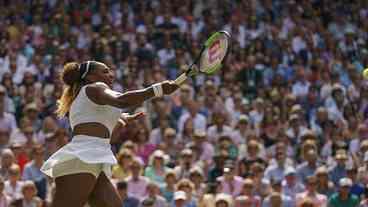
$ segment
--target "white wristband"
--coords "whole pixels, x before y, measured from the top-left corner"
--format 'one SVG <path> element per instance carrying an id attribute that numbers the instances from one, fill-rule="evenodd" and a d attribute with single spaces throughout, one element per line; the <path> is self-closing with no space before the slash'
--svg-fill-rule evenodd
<path id="1" fill-rule="evenodd" d="M 160 83 L 155 83 L 157 84 L 153 84 L 152 86 L 154 93 L 155 97 L 161 97 L 165 94 L 163 94 L 162 84 Z"/>

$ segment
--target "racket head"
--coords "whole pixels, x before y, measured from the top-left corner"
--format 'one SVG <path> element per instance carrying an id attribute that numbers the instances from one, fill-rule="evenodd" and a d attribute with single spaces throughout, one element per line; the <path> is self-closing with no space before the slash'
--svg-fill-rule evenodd
<path id="1" fill-rule="evenodd" d="M 229 33 L 225 31 L 220 31 L 211 35 L 205 43 L 204 45 L 205 47 L 203 51 L 202 52 L 199 62 L 199 71 L 210 75 L 214 73 L 219 70 L 222 66 L 222 64 L 225 59 L 227 55 L 229 50 L 231 37 Z"/>

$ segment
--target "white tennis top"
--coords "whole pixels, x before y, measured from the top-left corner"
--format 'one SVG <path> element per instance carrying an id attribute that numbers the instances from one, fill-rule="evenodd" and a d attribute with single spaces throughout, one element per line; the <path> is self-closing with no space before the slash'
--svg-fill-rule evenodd
<path id="1" fill-rule="evenodd" d="M 69 119 L 72 130 L 77 125 L 83 123 L 100 123 L 106 127 L 109 131 L 111 136 L 113 130 L 119 119 L 121 115 L 122 110 L 120 108 L 114 107 L 107 105 L 101 105 L 97 104 L 90 100 L 86 94 L 86 87 L 89 85 L 84 85 L 81 89 L 79 93 L 73 102 L 70 108 L 69 115 Z M 102 85 L 108 87 L 105 83 L 97 82 L 96 84 Z M 108 91 L 113 93 L 115 91 L 109 90 Z"/>

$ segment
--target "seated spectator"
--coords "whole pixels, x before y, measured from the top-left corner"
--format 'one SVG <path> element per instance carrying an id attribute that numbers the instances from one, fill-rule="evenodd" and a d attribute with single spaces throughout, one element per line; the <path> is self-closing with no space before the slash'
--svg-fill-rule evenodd
<path id="1" fill-rule="evenodd" d="M 296 174 L 296 170 L 292 167 L 288 167 L 285 171 L 285 177 L 283 181 L 282 182 L 282 188 L 283 188 L 282 192 L 286 195 L 290 197 L 294 201 L 298 193 L 302 193 L 304 190 L 304 185 L 297 179 Z"/>
<path id="2" fill-rule="evenodd" d="M 353 183 L 351 179 L 349 178 L 343 177 L 345 178 L 341 178 L 339 182 L 339 188 L 338 192 L 334 193 L 329 199 L 328 204 L 330 207 L 338 207 L 342 206 L 347 207 L 357 207 L 359 204 L 359 198 L 355 195 L 350 192 L 351 188 L 353 185 Z"/>
<path id="3" fill-rule="evenodd" d="M 262 207 L 272 207 L 275 203 L 280 204 L 279 200 L 281 200 L 281 205 L 278 205 L 283 207 L 288 207 L 295 206 L 295 200 L 292 200 L 291 197 L 290 197 L 286 195 L 282 192 L 282 186 L 281 181 L 273 181 L 275 182 L 271 183 L 272 187 L 272 191 L 264 198 L 262 203 Z"/>
<path id="4" fill-rule="evenodd" d="M 143 199 L 142 205 L 145 199 L 150 198 L 154 201 L 153 207 L 168 207 L 168 204 L 165 198 L 164 198 L 160 195 L 159 194 L 159 186 L 155 183 L 152 181 L 151 181 L 147 184 L 146 189 L 146 193 L 147 191 L 146 198 L 144 196 Z"/>
<path id="5" fill-rule="evenodd" d="M 248 178 L 247 178 L 243 180 L 242 192 L 239 194 L 240 195 L 234 198 L 239 199 L 237 198 L 242 197 L 247 198 L 243 200 L 247 202 L 248 202 L 250 206 L 261 207 L 261 199 L 259 196 L 255 195 L 254 194 L 254 184 L 252 179 Z"/>
<path id="6" fill-rule="evenodd" d="M 168 203 L 171 203 L 173 200 L 175 189 L 175 185 L 177 181 L 176 175 L 174 171 L 172 170 L 170 170 L 166 172 L 165 177 L 165 185 L 160 189 L 161 193 L 161 195 L 165 198 Z"/>
<path id="7" fill-rule="evenodd" d="M 198 200 L 202 197 L 205 192 L 205 186 L 204 181 L 205 179 L 203 171 L 200 167 L 194 167 L 190 170 L 190 174 L 189 178 L 192 183 L 193 183 L 194 187 L 194 189 L 193 196 Z"/>
<path id="8" fill-rule="evenodd" d="M 331 180 L 330 182 L 328 175 L 328 171 L 326 167 L 325 166 L 321 166 L 316 170 L 316 174 L 315 175 L 317 179 L 317 192 L 326 196 L 329 198 L 335 191 L 335 186 Z"/>
<path id="9" fill-rule="evenodd" d="M 117 161 L 118 163 L 114 166 L 112 168 L 112 178 L 120 180 L 123 180 L 131 175 L 131 172 L 130 167 L 133 157 L 133 156 L 130 150 L 126 149 L 122 149 L 117 155 Z"/>
<path id="10" fill-rule="evenodd" d="M 177 161 L 179 157 L 177 153 L 179 150 L 177 143 L 176 137 L 177 137 L 175 129 L 171 128 L 166 128 L 164 131 L 164 133 L 162 141 L 159 147 L 162 150 L 170 157 L 169 163 L 167 164 L 173 165 Z"/>
<path id="11" fill-rule="evenodd" d="M 362 184 L 357 180 L 357 168 L 353 166 L 350 166 L 347 170 L 347 178 L 351 179 L 351 180 L 353 183 L 350 193 L 351 193 L 357 196 L 359 199 L 362 198 L 362 197 L 364 193 L 364 188 Z"/>
<path id="12" fill-rule="evenodd" d="M 35 145 L 33 149 L 31 157 L 32 157 L 32 160 L 26 164 L 23 173 L 22 179 L 25 180 L 29 180 L 33 181 L 37 189 L 37 196 L 41 198 L 41 199 L 45 199 L 46 198 L 47 188 L 47 179 L 46 175 L 41 172 L 40 169 L 44 161 L 44 153 L 45 153 L 42 145 Z"/>
<path id="13" fill-rule="evenodd" d="M 13 114 L 8 112 L 7 113 L 6 102 L 6 90 L 4 86 L 0 85 L 0 129 L 5 130 L 10 132 L 10 133 L 17 129 L 17 123 Z"/>
<path id="14" fill-rule="evenodd" d="M 215 205 L 215 199 L 218 194 L 219 196 L 220 191 L 221 191 L 220 187 L 221 187 L 219 182 L 214 182 L 216 183 L 208 183 L 207 185 L 206 192 L 201 199 L 198 204 L 198 207 L 214 207 Z"/>
<path id="15" fill-rule="evenodd" d="M 329 176 L 332 182 L 336 185 L 338 185 L 340 179 L 344 177 L 346 177 L 346 162 L 348 158 L 345 150 L 338 150 L 336 153 L 335 157 L 336 161 L 336 165 L 329 171 Z"/>
<path id="16" fill-rule="evenodd" d="M 240 194 L 241 193 L 244 182 L 242 178 L 242 177 L 236 175 L 236 172 L 234 164 L 231 162 L 227 162 L 229 163 L 226 163 L 223 169 L 224 175 L 220 177 L 217 178 L 217 182 L 218 180 L 221 184 L 221 188 L 223 193 L 233 196 L 236 196 Z"/>
<path id="17" fill-rule="evenodd" d="M 10 206 L 15 207 L 25 207 L 29 206 L 40 207 L 44 206 L 42 201 L 39 197 L 35 196 L 37 195 L 37 189 L 35 185 L 32 181 L 25 181 L 21 189 L 22 193 L 22 197 L 11 202 Z"/>
<path id="18" fill-rule="evenodd" d="M 275 157 L 275 164 L 272 164 L 272 163 L 266 168 L 264 177 L 268 180 L 272 182 L 276 180 L 283 180 L 285 175 L 285 171 L 288 166 L 289 166 L 286 162 L 286 155 L 285 148 L 281 147 L 281 145 L 283 144 L 279 143 L 280 147 L 277 147 Z"/>
<path id="19" fill-rule="evenodd" d="M 226 125 L 227 114 L 223 111 L 220 110 L 216 111 L 212 114 L 212 119 L 213 125 L 208 128 L 207 132 L 207 136 L 210 142 L 212 143 L 216 143 L 221 136 L 231 136 L 232 129 L 230 126 Z"/>
<path id="20" fill-rule="evenodd" d="M 226 194 L 221 194 L 217 196 L 215 200 L 215 207 L 231 207 L 233 204 L 233 200 L 231 196 Z"/>
<path id="21" fill-rule="evenodd" d="M 0 176 L 4 178 L 4 180 L 7 180 L 9 177 L 9 172 L 10 168 L 15 162 L 15 157 L 13 152 L 9 149 L 4 149 L 1 153 L 1 157 Z"/>
<path id="22" fill-rule="evenodd" d="M 186 179 L 181 179 L 177 184 L 178 185 L 176 187 L 177 191 L 182 191 L 186 193 L 186 198 L 185 207 L 197 207 L 197 201 L 193 196 L 194 185 L 193 184 L 190 180 Z"/>
<path id="23" fill-rule="evenodd" d="M 10 199 L 18 199 L 22 197 L 22 191 L 23 181 L 19 180 L 21 179 L 21 174 L 19 165 L 14 164 L 10 167 L 9 172 L 9 180 L 5 181 L 5 185 L 4 190 L 6 195 L 9 196 Z"/>
<path id="24" fill-rule="evenodd" d="M 186 197 L 186 193 L 183 191 L 177 191 L 174 193 L 173 202 L 174 202 L 173 207 L 185 207 L 185 203 L 187 199 Z"/>
<path id="25" fill-rule="evenodd" d="M 159 150 L 156 150 L 152 155 L 150 159 L 150 163 L 148 167 L 146 168 L 144 172 L 144 176 L 155 182 L 161 186 L 165 185 L 164 184 L 164 178 L 165 174 L 168 169 L 165 165 L 167 158 L 163 151 Z"/>
<path id="26" fill-rule="evenodd" d="M 148 139 L 148 133 L 147 129 L 144 128 L 146 127 L 143 127 L 139 129 L 135 138 L 136 139 L 135 143 L 137 146 L 137 150 L 136 155 L 142 159 L 145 163 L 145 164 L 149 164 L 150 160 L 149 160 L 153 152 L 155 151 L 157 144 L 150 143 Z"/>
<path id="27" fill-rule="evenodd" d="M 179 164 L 174 168 L 175 174 L 176 172 L 177 179 L 188 178 L 189 178 L 190 173 L 190 169 L 191 167 L 194 163 L 194 158 L 193 151 L 190 149 L 184 149 L 181 153 L 180 152 L 181 156 L 179 160 Z"/>
<path id="28" fill-rule="evenodd" d="M 116 186 L 117 190 L 122 200 L 122 205 L 125 207 L 139 207 L 139 200 L 136 198 L 129 195 L 128 194 L 128 183 L 124 181 L 121 181 L 116 184 Z"/>
<path id="29" fill-rule="evenodd" d="M 128 194 L 131 195 L 136 198 L 139 199 L 146 195 L 146 187 L 148 183 L 149 182 L 147 178 L 143 176 L 141 176 L 142 165 L 139 160 L 134 159 L 131 164 L 131 169 L 132 175 L 126 178 L 126 182 L 127 182 L 129 187 L 128 190 Z"/>
<path id="30" fill-rule="evenodd" d="M 304 192 L 296 194 L 296 205 L 299 206 L 302 201 L 306 198 L 310 198 L 316 206 L 325 207 L 327 207 L 327 197 L 324 195 L 320 194 L 316 191 L 317 183 L 317 179 L 315 176 L 311 176 L 307 178 L 306 186 L 306 190 Z"/>
<path id="31" fill-rule="evenodd" d="M 4 187 L 5 185 L 4 180 L 0 175 L 0 206 L 3 207 L 7 207 L 11 201 L 11 200 L 6 194 L 4 191 Z"/>

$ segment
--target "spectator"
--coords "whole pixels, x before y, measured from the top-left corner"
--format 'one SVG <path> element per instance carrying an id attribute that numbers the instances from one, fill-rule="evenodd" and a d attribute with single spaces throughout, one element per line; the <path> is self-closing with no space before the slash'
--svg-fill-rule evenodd
<path id="1" fill-rule="evenodd" d="M 190 171 L 190 175 L 189 178 L 192 183 L 193 183 L 194 187 L 193 196 L 198 200 L 203 196 L 205 189 L 204 179 L 204 174 L 201 168 L 197 167 L 193 167 Z"/>
<path id="2" fill-rule="evenodd" d="M 151 182 L 148 183 L 146 187 L 147 197 L 147 198 L 144 198 L 143 199 L 142 205 L 144 204 L 144 200 L 147 200 L 145 199 L 150 198 L 154 201 L 153 207 L 167 207 L 168 205 L 168 204 L 164 198 L 160 195 L 159 194 L 159 186 L 155 183 L 151 181 Z"/>
<path id="3" fill-rule="evenodd" d="M 233 196 L 236 196 L 240 194 L 242 190 L 243 184 L 244 184 L 243 180 L 240 176 L 236 176 L 236 172 L 234 164 L 230 162 L 226 163 L 223 169 L 224 175 L 220 177 L 217 178 L 218 181 L 221 182 L 221 188 L 223 193 Z"/>
<path id="4" fill-rule="evenodd" d="M 285 171 L 285 178 L 282 183 L 282 188 L 283 188 L 282 192 L 286 195 L 290 197 L 291 197 L 292 200 L 295 200 L 296 196 L 298 193 L 302 193 L 304 190 L 304 185 L 297 179 L 296 175 L 296 171 L 294 168 L 290 167 L 288 167 Z"/>
<path id="5" fill-rule="evenodd" d="M 0 84 L 0 129 L 7 131 L 10 133 L 17 128 L 17 126 L 15 118 L 13 114 L 6 111 L 6 89 L 2 86 Z"/>
<path id="6" fill-rule="evenodd" d="M 336 166 L 335 166 L 330 170 L 329 175 L 330 178 L 335 185 L 338 185 L 339 180 L 344 177 L 346 177 L 346 162 L 348 158 L 345 150 L 340 150 L 338 151 L 337 151 L 335 156 L 336 162 Z"/>
<path id="7" fill-rule="evenodd" d="M 145 198 L 147 199 L 142 200 L 141 205 L 143 207 L 153 207 L 155 202 L 154 199 L 150 198 Z"/>
<path id="8" fill-rule="evenodd" d="M 192 193 L 193 193 L 194 188 L 193 184 L 190 180 L 186 179 L 181 179 L 177 184 L 176 189 L 178 190 L 176 191 L 181 191 L 185 192 L 186 196 L 185 207 L 197 207 L 197 200 L 194 198 Z"/>
<path id="9" fill-rule="evenodd" d="M 368 178 L 367 174 L 368 170 L 368 152 L 365 152 L 364 157 L 364 161 L 363 159 L 362 167 L 361 165 L 358 169 L 358 180 L 360 180 L 364 185 L 368 184 Z"/>
<path id="10" fill-rule="evenodd" d="M 130 150 L 126 149 L 122 149 L 117 155 L 117 159 L 118 163 L 117 165 L 113 166 L 112 171 L 112 177 L 119 180 L 123 180 L 131 175 L 131 171 L 130 168 L 133 157 L 133 156 Z"/>
<path id="11" fill-rule="evenodd" d="M 176 175 L 178 179 L 185 178 L 189 178 L 190 173 L 190 169 L 194 161 L 194 157 L 193 152 L 191 149 L 184 149 L 181 153 L 181 158 L 179 161 L 180 164 L 177 166 L 175 168 Z"/>
<path id="12" fill-rule="evenodd" d="M 328 171 L 326 167 L 324 166 L 320 166 L 316 171 L 315 175 L 317 179 L 317 192 L 326 196 L 329 198 L 335 191 L 335 187 L 332 181 L 330 181 L 328 175 Z"/>
<path id="13" fill-rule="evenodd" d="M 0 179 L 0 206 L 3 207 L 7 207 L 9 204 L 11 200 L 10 199 L 5 193 L 4 190 L 4 180 L 1 176 Z"/>
<path id="14" fill-rule="evenodd" d="M 317 183 L 317 179 L 315 176 L 311 176 L 307 178 L 306 186 L 306 190 L 303 192 L 296 195 L 296 205 L 299 206 L 303 201 L 303 199 L 308 198 L 310 198 L 316 206 L 326 207 L 327 205 L 327 197 L 324 195 L 320 194 L 316 191 Z"/>
<path id="15" fill-rule="evenodd" d="M 122 205 L 128 207 L 139 207 L 139 200 L 136 198 L 129 195 L 128 194 L 128 183 L 124 181 L 121 181 L 116 184 L 116 187 L 120 196 L 122 200 Z"/>
<path id="16" fill-rule="evenodd" d="M 184 207 L 185 205 L 186 199 L 187 201 L 186 194 L 186 193 L 182 191 L 178 191 L 174 193 L 174 199 L 173 197 L 174 205 L 172 206 L 177 207 Z"/>
<path id="17" fill-rule="evenodd" d="M 47 178 L 40 170 L 41 167 L 44 161 L 44 150 L 42 146 L 43 145 L 37 145 L 33 147 L 31 158 L 32 156 L 32 160 L 25 165 L 22 178 L 24 180 L 29 180 L 33 181 L 37 189 L 37 196 L 44 200 L 46 198 L 47 188 Z"/>
<path id="18" fill-rule="evenodd" d="M 230 196 L 226 194 L 221 194 L 217 196 L 215 200 L 215 207 L 231 207 L 233 204 L 231 196 Z"/>
<path id="19" fill-rule="evenodd" d="M 216 183 L 209 183 L 207 186 L 206 192 L 201 199 L 198 204 L 198 207 L 214 207 L 215 205 L 215 199 L 217 195 L 219 195 L 221 189 L 220 188 L 220 183 L 218 182 L 214 182 Z"/>
<path id="20" fill-rule="evenodd" d="M 150 164 L 145 170 L 144 175 L 152 181 L 156 182 L 157 183 L 161 186 L 164 184 L 164 177 L 167 170 L 168 170 L 166 166 L 165 165 L 165 157 L 167 161 L 167 159 L 166 156 L 163 151 L 159 150 L 156 150 L 152 155 L 150 160 Z"/>
<path id="21" fill-rule="evenodd" d="M 172 128 L 166 128 L 164 131 L 164 133 L 162 141 L 160 145 L 161 148 L 171 159 L 170 163 L 176 162 L 178 158 L 177 151 L 178 151 L 178 147 L 176 141 L 177 136 L 176 135 L 176 130 Z"/>
<path id="22" fill-rule="evenodd" d="M 9 196 L 10 199 L 18 199 L 22 197 L 22 191 L 23 181 L 20 180 L 21 176 L 20 175 L 20 167 L 17 165 L 15 164 L 11 166 L 9 170 L 9 180 L 5 181 L 4 186 L 4 190 L 7 196 Z"/>
<path id="23" fill-rule="evenodd" d="M 199 147 L 199 160 L 205 161 L 207 166 L 208 165 L 212 164 L 211 160 L 214 155 L 215 151 L 214 147 L 208 140 L 206 132 L 201 130 L 195 130 L 193 136 L 193 144 L 198 147 Z"/>
<path id="24" fill-rule="evenodd" d="M 200 199 L 199 205 L 215 207 L 216 197 L 222 196 L 220 187 L 204 198 L 199 198 L 204 186 L 214 182 L 224 174 L 225 161 L 231 158 L 235 167 L 233 176 L 253 180 L 253 195 L 235 195 L 229 198 L 233 207 L 250 205 L 252 196 L 260 196 L 264 206 L 297 206 L 289 202 L 288 191 L 295 191 L 293 187 L 285 187 L 286 180 L 307 185 L 305 193 L 309 192 L 308 176 L 317 176 L 316 191 L 330 199 L 339 188 L 339 179 L 349 177 L 352 181 L 351 194 L 362 195 L 362 186 L 368 184 L 366 152 L 368 148 L 366 129 L 368 114 L 368 84 L 361 74 L 368 64 L 367 51 L 368 12 L 366 1 L 283 1 L 279 0 L 269 1 L 118 1 L 114 0 L 94 2 L 76 0 L 72 1 L 1 1 L 0 6 L 0 140 L 1 161 L 0 171 L 5 183 L 9 183 L 9 170 L 16 162 L 20 167 L 23 182 L 28 173 L 38 189 L 38 196 L 52 202 L 52 196 L 40 196 L 44 193 L 39 186 L 37 173 L 29 173 L 29 166 L 39 158 L 33 154 L 34 146 L 42 145 L 45 152 L 45 158 L 70 141 L 72 133 L 67 118 L 57 119 L 54 112 L 63 89 L 59 74 L 64 64 L 74 60 L 96 59 L 105 62 L 117 75 L 112 88 L 122 92 L 142 88 L 162 79 L 174 79 L 188 68 L 200 51 L 200 46 L 212 32 L 223 29 L 230 32 L 233 38 L 230 49 L 221 69 L 211 76 L 200 74 L 187 80 L 173 96 L 161 98 L 145 103 L 142 107 L 150 116 L 125 126 L 116 128 L 112 139 L 113 149 L 120 163 L 112 168 L 113 179 L 130 183 L 127 191 L 140 200 L 147 196 L 145 191 L 148 179 L 159 180 L 163 197 L 172 205 L 192 205 L 180 198 L 177 203 L 173 201 L 175 186 L 184 178 L 191 179 L 196 187 L 189 201 Z M 168 159 L 161 174 L 151 169 L 150 156 L 157 149 L 162 150 Z M 307 196 L 307 200 L 299 205 L 313 206 L 317 196 Z M 198 172 L 189 173 L 193 167 L 201 169 L 203 176 L 199 176 Z M 120 158 L 122 151 L 129 151 L 130 158 Z M 286 172 L 291 166 L 297 172 L 286 176 Z M 175 176 L 165 169 L 174 168 Z M 147 199 L 147 205 L 153 205 L 152 199 Z M 136 108 L 128 108 L 126 112 L 133 112 Z M 218 205 L 229 205 L 225 200 Z M 133 168 L 133 162 L 142 161 Z M 152 171 L 145 176 L 145 169 Z"/>
<path id="25" fill-rule="evenodd" d="M 180 116 L 178 123 L 178 132 L 182 134 L 184 130 L 184 125 L 187 120 L 191 118 L 192 120 L 193 118 L 193 125 L 195 130 L 206 130 L 206 125 L 207 125 L 205 116 L 199 113 L 199 104 L 195 101 L 191 101 L 187 103 L 188 112 L 185 113 Z"/>
<path id="26" fill-rule="evenodd" d="M 360 199 L 364 192 L 364 188 L 361 184 L 361 183 L 357 181 L 357 168 L 356 168 L 353 166 L 351 166 L 351 167 L 347 169 L 347 178 L 351 179 L 351 180 L 353 184 L 351 187 L 350 193 L 354 194 L 355 195 Z"/>
<path id="27" fill-rule="evenodd" d="M 9 149 L 4 149 L 1 154 L 1 165 L 0 172 L 2 178 L 3 176 L 4 180 L 7 180 L 9 177 L 9 172 L 10 168 L 14 163 L 15 165 L 15 160 L 14 153 Z"/>
<path id="28" fill-rule="evenodd" d="M 174 171 L 170 170 L 166 172 L 165 177 L 165 185 L 160 189 L 161 193 L 161 195 L 165 198 L 168 203 L 171 203 L 173 200 L 175 189 L 175 185 L 177 181 L 176 175 Z"/>
<path id="29" fill-rule="evenodd" d="M 132 175 L 126 178 L 126 182 L 127 182 L 129 187 L 128 190 L 128 194 L 133 196 L 134 197 L 138 198 L 137 199 L 141 198 L 146 195 L 146 188 L 148 183 L 148 179 L 147 178 L 140 175 L 141 173 L 142 167 L 140 161 L 134 159 L 131 164 L 131 169 Z"/>
<path id="30" fill-rule="evenodd" d="M 292 198 L 286 195 L 282 192 L 282 185 L 281 181 L 274 181 L 272 184 L 272 192 L 269 193 L 263 200 L 262 207 L 271 207 L 275 204 L 273 203 L 280 203 L 279 201 L 281 200 L 281 205 L 278 205 L 284 207 L 295 206 L 295 200 L 292 200 Z"/>
<path id="31" fill-rule="evenodd" d="M 261 207 L 261 200 L 258 196 L 253 194 L 254 192 L 254 184 L 252 179 L 248 178 L 245 178 L 243 182 L 242 191 L 238 197 L 235 199 L 244 200 L 244 202 L 248 202 L 250 206 Z M 244 199 L 240 199 L 243 197 L 244 197 Z"/>
<path id="32" fill-rule="evenodd" d="M 35 185 L 32 181 L 27 181 L 23 184 L 22 189 L 22 198 L 18 199 L 15 200 L 11 202 L 10 206 L 18 207 L 33 206 L 38 207 L 42 207 L 43 205 L 42 200 L 38 197 L 36 196 L 37 192 L 37 189 Z"/>
<path id="33" fill-rule="evenodd" d="M 353 194 L 350 193 L 351 188 L 353 184 L 351 179 L 349 178 L 343 177 L 345 178 L 341 178 L 339 182 L 339 192 L 337 192 L 330 197 L 329 202 L 329 206 L 334 207 L 344 206 L 351 207 L 355 207 L 359 205 L 359 200 L 357 196 Z"/>
<path id="34" fill-rule="evenodd" d="M 311 149 L 307 151 L 304 156 L 305 161 L 297 167 L 297 171 L 298 177 L 300 181 L 305 182 L 306 178 L 315 174 L 315 172 L 319 166 L 317 153 L 315 149 Z"/>
<path id="35" fill-rule="evenodd" d="M 265 171 L 265 178 L 272 182 L 278 179 L 281 180 L 283 180 L 285 174 L 285 170 L 287 166 L 286 162 L 286 157 L 285 150 L 280 148 L 276 151 L 275 160 L 276 158 L 276 163 L 268 166 L 266 170 Z M 280 144 L 281 146 L 281 143 Z"/>

